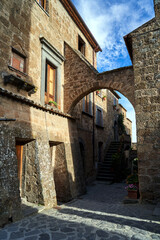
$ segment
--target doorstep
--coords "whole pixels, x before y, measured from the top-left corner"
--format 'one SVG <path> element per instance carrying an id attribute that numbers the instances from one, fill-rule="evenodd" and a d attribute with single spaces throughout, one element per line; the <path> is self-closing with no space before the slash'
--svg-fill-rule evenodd
<path id="1" fill-rule="evenodd" d="M 35 214 L 36 214 L 44 210 L 45 208 L 45 206 L 32 203 L 28 202 L 23 198 L 21 199 L 22 205 L 21 203 L 22 213 L 23 217 L 27 217 L 32 215 Z"/>
<path id="2" fill-rule="evenodd" d="M 139 203 L 139 199 L 131 199 L 127 197 L 129 196 L 126 196 L 123 201 L 123 204 L 135 204 Z"/>

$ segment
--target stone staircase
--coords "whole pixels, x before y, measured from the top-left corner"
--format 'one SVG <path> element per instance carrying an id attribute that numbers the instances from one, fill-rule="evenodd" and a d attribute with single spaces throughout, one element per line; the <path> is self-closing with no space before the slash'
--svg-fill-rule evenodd
<path id="1" fill-rule="evenodd" d="M 98 168 L 97 175 L 96 179 L 100 181 L 107 181 L 112 182 L 114 179 L 114 174 L 111 170 L 112 166 L 112 155 L 115 154 L 120 146 L 120 142 L 111 142 L 111 143 L 107 152 L 106 153 L 105 158 L 104 156 L 104 160 L 103 162 L 99 162 L 98 164 Z"/>

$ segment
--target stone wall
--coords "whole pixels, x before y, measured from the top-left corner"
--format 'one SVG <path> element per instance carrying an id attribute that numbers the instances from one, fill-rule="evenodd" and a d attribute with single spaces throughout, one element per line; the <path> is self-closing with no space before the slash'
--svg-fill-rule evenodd
<path id="1" fill-rule="evenodd" d="M 110 91 L 106 89 L 102 89 L 99 93 L 95 92 L 91 93 L 92 95 L 91 99 L 92 105 L 92 112 L 90 113 L 85 112 L 83 108 L 83 99 L 78 103 L 72 112 L 75 117 L 78 128 L 78 133 L 81 152 L 86 181 L 88 182 L 96 178 L 96 167 L 98 162 L 104 160 L 105 153 L 109 146 L 111 141 L 114 141 L 114 123 L 117 119 L 117 114 L 118 100 L 116 96 Z M 96 119 L 96 108 L 98 107 L 102 109 L 103 121 L 103 126 L 98 126 Z M 116 98 L 117 107 L 113 106 L 114 102 L 114 98 Z M 102 97 L 106 96 L 105 101 Z M 94 136 L 94 144 L 93 141 L 93 134 Z M 94 107 L 93 104 L 93 98 L 94 100 Z M 94 115 L 93 113 L 94 108 Z"/>
<path id="2" fill-rule="evenodd" d="M 7 222 L 12 217 L 13 222 L 21 216 L 20 207 L 21 200 L 20 199 L 19 185 L 17 173 L 18 169 L 15 144 L 18 140 L 18 144 L 22 144 L 24 148 L 23 158 L 22 197 L 26 197 L 27 200 L 31 202 L 43 204 L 47 207 L 54 207 L 57 203 L 54 179 L 54 169 L 52 165 L 50 143 L 54 143 L 58 144 L 63 143 L 65 144 L 65 151 L 66 165 L 68 176 L 64 174 L 64 179 L 66 186 L 68 181 L 68 186 L 67 190 L 70 195 L 68 199 L 74 198 L 76 196 L 85 192 L 85 188 L 82 164 L 80 156 L 79 147 L 77 128 L 75 121 L 64 116 L 62 117 L 58 112 L 42 110 L 35 107 L 31 107 L 27 104 L 22 103 L 18 98 L 17 101 L 13 100 L 13 96 L 9 94 L 10 98 L 1 95 L 0 114 L 6 111 L 6 117 L 16 119 L 16 122 L 9 122 L 5 124 L 1 124 L 1 152 L 0 159 L 2 168 L 1 169 L 0 179 L 1 187 L 0 189 L 1 193 L 0 197 L 1 207 L 1 218 L 0 225 Z M 58 164 L 63 165 L 63 157 L 62 162 Z"/>
<path id="3" fill-rule="evenodd" d="M 76 104 L 86 95 L 98 89 L 103 89 L 105 88 L 113 90 L 117 90 L 125 95 L 129 100 L 134 107 L 134 82 L 133 67 L 126 67 L 105 72 L 101 73 L 98 73 L 89 62 L 85 59 L 83 55 L 73 49 L 67 44 L 65 44 L 65 56 L 66 60 L 64 66 L 64 100 L 65 104 L 64 108 L 65 112 L 72 112 Z"/>
<path id="4" fill-rule="evenodd" d="M 133 57 L 133 61 L 135 81 L 135 88 L 136 108 L 135 106 L 137 121 L 138 145 L 137 145 L 139 164 L 139 175 L 141 198 L 143 200 L 148 200 L 155 201 L 160 198 L 160 131 L 160 77 L 159 73 L 160 69 L 160 56 L 159 51 L 160 47 L 159 36 L 160 32 L 159 28 L 160 26 L 160 22 L 159 18 L 155 18 L 150 21 L 138 29 L 134 31 L 131 35 L 132 41 Z"/>

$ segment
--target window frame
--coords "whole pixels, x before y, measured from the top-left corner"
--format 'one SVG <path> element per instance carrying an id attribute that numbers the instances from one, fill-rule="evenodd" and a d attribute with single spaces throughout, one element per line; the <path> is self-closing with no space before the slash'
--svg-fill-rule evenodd
<path id="1" fill-rule="evenodd" d="M 49 101 L 53 101 L 57 102 L 57 67 L 56 67 L 51 63 L 47 60 L 46 61 L 46 68 L 45 83 L 45 104 L 48 104 Z M 50 86 L 49 82 L 50 82 L 49 78 L 49 74 L 50 70 L 48 72 L 48 68 L 49 66 L 51 70 L 51 67 L 54 71 L 55 77 L 54 75 L 53 84 L 53 89 L 54 93 L 52 96 L 50 93 Z"/>
<path id="2" fill-rule="evenodd" d="M 48 62 L 50 63 L 56 68 L 57 72 L 56 77 L 57 75 L 57 103 L 59 107 L 61 104 L 61 69 L 62 65 L 65 60 L 65 59 L 58 50 L 53 47 L 43 36 L 41 39 L 40 37 L 41 47 L 41 51 L 42 49 L 41 56 L 41 98 L 40 96 L 42 105 L 45 105 L 45 88 L 46 70 L 46 62 Z"/>
<path id="3" fill-rule="evenodd" d="M 22 53 L 13 47 L 11 49 L 11 56 L 10 65 L 8 67 L 17 72 L 22 74 L 23 75 L 27 75 L 26 71 L 27 67 L 26 61 L 27 63 L 27 57 Z M 13 58 L 14 54 L 15 54 L 21 58 L 22 60 L 23 58 L 24 64 L 23 68 L 24 70 L 22 71 L 14 66 L 13 63 Z"/>
<path id="4" fill-rule="evenodd" d="M 49 0 L 43 0 L 44 2 L 43 6 L 42 4 L 41 6 L 40 0 L 35 0 L 35 1 L 41 9 L 45 12 L 48 17 L 49 17 Z"/>
<path id="5" fill-rule="evenodd" d="M 86 43 L 85 42 L 81 37 L 82 36 L 78 35 L 78 50 L 85 56 L 86 47 Z M 80 44 L 82 44 L 81 48 L 84 48 L 82 49 L 84 50 L 80 49 Z"/>
<path id="6" fill-rule="evenodd" d="M 92 110 L 93 102 L 93 93 L 91 93 L 87 95 L 83 98 L 82 103 L 82 112 L 87 114 L 91 116 L 93 116 L 93 108 Z"/>
<path id="7" fill-rule="evenodd" d="M 46 8 L 47 0 L 36 0 L 41 7 L 46 11 Z M 39 2 L 43 1 L 43 5 Z"/>
<path id="8" fill-rule="evenodd" d="M 103 109 L 101 107 L 97 106 L 96 107 L 96 126 L 99 127 L 104 128 L 103 121 Z M 99 122 L 98 115 L 98 111 L 101 112 L 101 119 Z"/>

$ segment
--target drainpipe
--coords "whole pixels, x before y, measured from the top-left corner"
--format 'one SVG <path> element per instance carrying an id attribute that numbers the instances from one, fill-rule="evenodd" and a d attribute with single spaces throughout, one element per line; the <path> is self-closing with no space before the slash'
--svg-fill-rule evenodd
<path id="1" fill-rule="evenodd" d="M 93 134 L 92 132 L 93 136 L 93 166 L 95 166 L 95 100 L 94 91 L 93 93 Z"/>

